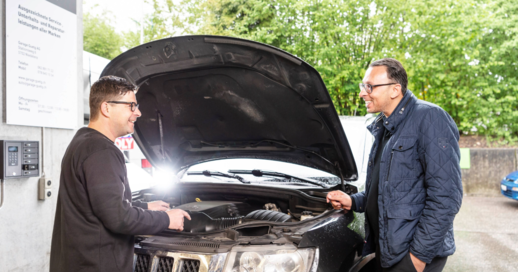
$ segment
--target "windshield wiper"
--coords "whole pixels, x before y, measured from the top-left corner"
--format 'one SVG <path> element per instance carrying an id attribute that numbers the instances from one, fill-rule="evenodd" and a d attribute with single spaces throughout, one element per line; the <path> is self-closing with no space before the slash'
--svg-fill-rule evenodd
<path id="1" fill-rule="evenodd" d="M 203 171 L 191 171 L 186 173 L 189 175 L 203 175 L 208 177 L 215 176 L 225 177 L 229 178 L 236 179 L 245 184 L 250 184 L 250 181 L 246 181 L 243 177 L 233 174 L 228 174 L 216 171 L 211 171 L 205 170 Z"/>
<path id="2" fill-rule="evenodd" d="M 266 176 L 282 177 L 288 179 L 295 179 L 311 184 L 323 187 L 324 188 L 328 188 L 326 185 L 320 182 L 310 179 L 302 177 L 286 174 L 285 173 L 266 171 L 260 170 L 254 169 L 256 170 L 231 170 L 227 171 L 230 173 L 237 174 L 251 174 L 257 177 Z"/>

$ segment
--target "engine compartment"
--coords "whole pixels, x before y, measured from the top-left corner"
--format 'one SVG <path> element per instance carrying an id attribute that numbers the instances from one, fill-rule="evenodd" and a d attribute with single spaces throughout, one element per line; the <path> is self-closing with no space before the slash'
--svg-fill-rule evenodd
<path id="1" fill-rule="evenodd" d="M 269 187 L 250 184 L 225 184 L 203 183 L 179 183 L 175 189 L 166 193 L 153 191 L 153 188 L 134 195 L 134 200 L 140 199 L 146 202 L 160 199 L 169 203 L 172 208 L 186 210 L 193 220 L 184 220 L 184 232 L 195 233 L 201 233 L 221 230 L 231 227 L 237 227 L 242 224 L 253 222 L 272 222 L 281 223 L 298 222 L 313 218 L 333 208 L 325 200 L 326 193 L 337 188 L 311 188 L 297 189 L 277 187 Z M 357 187 L 346 185 L 346 192 L 353 193 Z M 160 194 L 164 197 L 156 197 Z"/>
<path id="2" fill-rule="evenodd" d="M 264 209 L 258 210 L 254 210 L 249 204 L 241 202 L 225 201 L 208 201 L 204 202 L 199 202 L 187 203 L 174 208 L 183 210 L 189 213 L 191 220 L 184 220 L 184 232 L 196 233 L 213 231 L 224 229 L 244 223 L 258 221 L 280 222 L 282 223 L 292 221 L 292 216 L 278 211 L 274 203 L 269 203 L 265 204 Z"/>
<path id="3" fill-rule="evenodd" d="M 134 200 L 140 199 L 147 202 L 160 199 L 169 203 L 171 207 L 184 210 L 191 215 L 192 220 L 184 220 L 184 231 L 179 233 L 173 230 L 166 230 L 155 236 L 143 236 L 136 239 L 135 253 L 143 255 L 160 256 L 187 252 L 193 257 L 192 253 L 215 254 L 231 252 L 236 246 L 246 246 L 251 251 L 261 248 L 274 248 L 285 245 L 292 245 L 298 248 L 318 248 L 320 263 L 318 271 L 339 271 L 343 266 L 351 267 L 362 250 L 363 240 L 359 227 L 365 225 L 351 212 L 333 210 L 325 198 L 328 192 L 339 188 L 291 187 L 269 187 L 250 184 L 216 184 L 215 183 L 177 183 L 169 192 L 148 190 L 134 194 Z M 357 187 L 346 185 L 346 192 L 353 193 Z M 340 251 L 339 258 L 335 253 Z"/>

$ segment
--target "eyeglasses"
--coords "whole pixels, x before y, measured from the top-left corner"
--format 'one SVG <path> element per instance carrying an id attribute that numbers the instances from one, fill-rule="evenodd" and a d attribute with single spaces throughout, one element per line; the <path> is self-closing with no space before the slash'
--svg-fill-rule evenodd
<path id="1" fill-rule="evenodd" d="M 391 83 L 381 84 L 373 85 L 362 83 L 359 84 L 360 90 L 365 90 L 368 94 L 372 93 L 373 89 L 376 87 L 380 86 L 384 86 L 398 84 L 400 83 Z"/>
<path id="2" fill-rule="evenodd" d="M 121 104 L 125 104 L 130 105 L 131 111 L 134 112 L 139 106 L 140 105 L 134 102 L 117 101 L 107 101 L 107 103 Z"/>

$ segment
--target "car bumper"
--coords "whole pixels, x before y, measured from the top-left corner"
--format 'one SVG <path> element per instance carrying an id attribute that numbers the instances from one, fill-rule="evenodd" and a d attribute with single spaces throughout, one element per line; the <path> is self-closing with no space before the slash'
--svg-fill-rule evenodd
<path id="1" fill-rule="evenodd" d="M 501 184 L 501 188 L 500 188 L 502 195 L 515 200 L 518 200 L 518 184 L 506 182 L 502 182 Z M 505 186 L 505 191 L 504 189 Z"/>

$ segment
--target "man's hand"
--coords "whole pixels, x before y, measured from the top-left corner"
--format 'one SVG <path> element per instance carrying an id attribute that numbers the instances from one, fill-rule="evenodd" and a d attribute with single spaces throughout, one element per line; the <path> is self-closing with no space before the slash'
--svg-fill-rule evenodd
<path id="1" fill-rule="evenodd" d="M 184 217 L 188 219 L 188 220 L 192 220 L 191 219 L 190 215 L 186 212 L 180 209 L 173 209 L 165 212 L 169 215 L 169 217 L 170 223 L 168 228 L 174 230 L 183 231 L 184 221 Z"/>
<path id="2" fill-rule="evenodd" d="M 426 265 L 427 264 L 416 257 L 410 252 L 410 256 L 413 264 L 417 272 L 423 272 L 425 268 Z"/>
<path id="3" fill-rule="evenodd" d="M 336 190 L 338 191 L 333 191 L 328 193 L 326 198 L 327 202 L 332 204 L 333 208 L 337 210 L 341 209 L 350 210 L 352 205 L 352 201 L 350 197 L 350 196 L 343 192 Z"/>
<path id="4" fill-rule="evenodd" d="M 161 211 L 166 211 L 170 208 L 168 203 L 161 201 L 152 201 L 154 202 L 149 202 L 147 203 L 148 207 L 148 210 Z"/>

